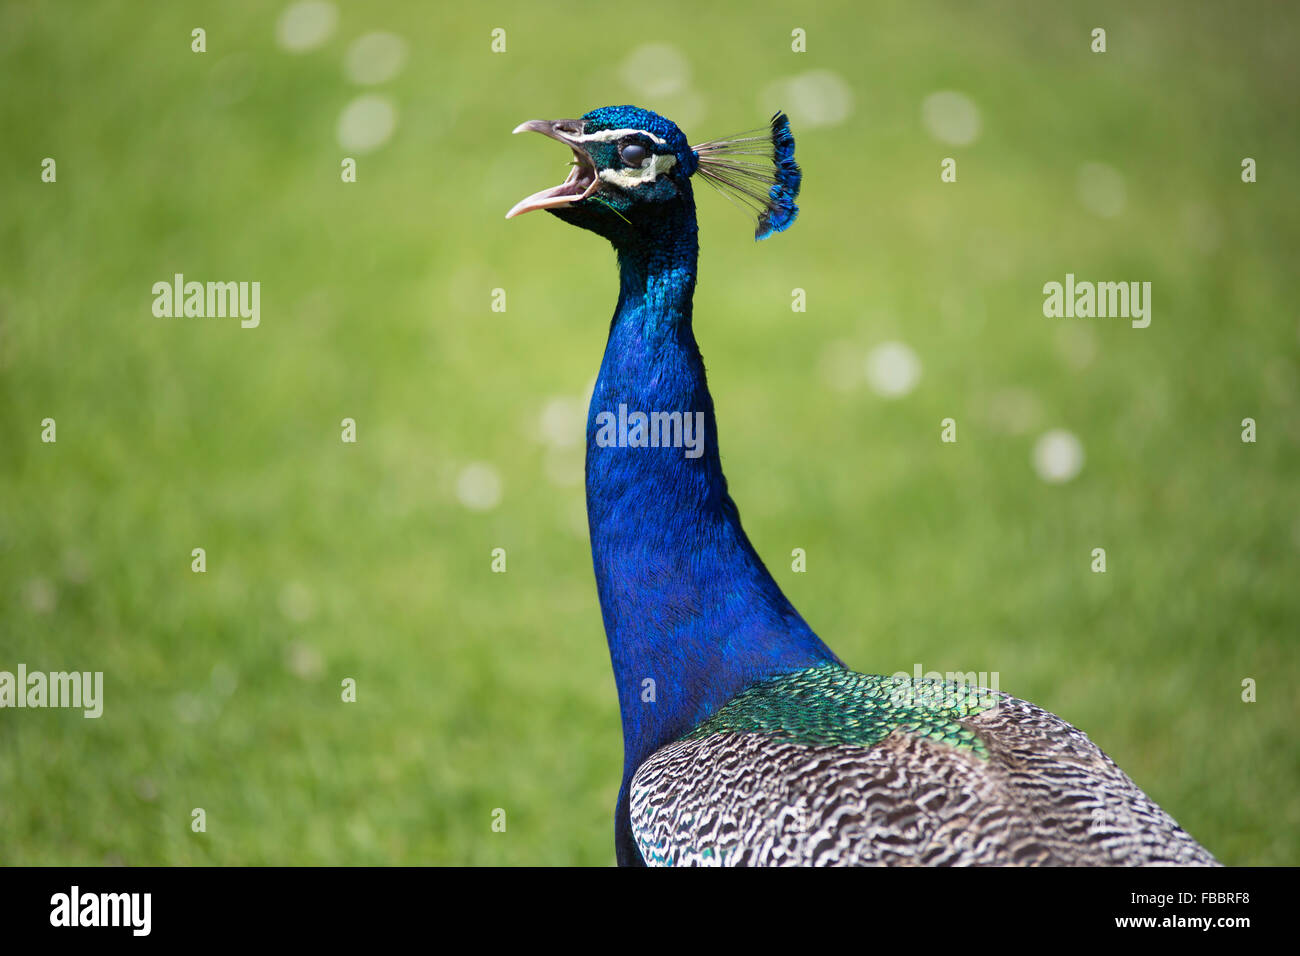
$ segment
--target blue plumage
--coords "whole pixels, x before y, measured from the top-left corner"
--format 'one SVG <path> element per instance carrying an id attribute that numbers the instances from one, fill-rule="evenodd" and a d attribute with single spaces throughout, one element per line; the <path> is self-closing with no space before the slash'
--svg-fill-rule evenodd
<path id="1" fill-rule="evenodd" d="M 786 229 L 792 224 L 798 213 L 798 208 L 794 201 L 798 195 L 802 180 L 802 172 L 794 158 L 794 139 L 791 132 L 788 119 L 784 113 L 776 113 L 771 122 L 774 161 L 776 168 L 776 179 L 769 191 L 770 204 L 760 216 L 755 238 L 759 240 Z"/>
<path id="2" fill-rule="evenodd" d="M 556 138 L 573 150 L 573 170 L 562 184 L 524 198 L 507 216 L 539 208 L 609 239 L 619 260 L 619 299 L 593 393 L 586 431 L 586 502 L 595 576 L 623 722 L 624 767 L 614 819 L 619 864 L 1100 864 L 1214 864 L 1211 857 L 1077 729 L 1027 702 L 979 691 L 976 706 L 956 688 L 852 674 L 799 616 L 753 550 L 723 476 L 714 408 L 691 321 L 699 245 L 691 177 L 697 173 L 756 212 L 760 240 L 793 224 L 801 180 L 788 119 L 780 112 L 761 133 L 690 146 L 673 122 L 638 107 L 605 107 L 576 120 L 529 121 L 519 127 Z"/>
<path id="3" fill-rule="evenodd" d="M 609 239 L 618 257 L 620 291 L 587 420 L 586 491 L 593 565 L 622 714 L 625 760 L 615 819 L 620 864 L 669 863 L 1214 863 L 1211 858 L 1078 730 L 1030 704 L 1003 695 L 935 710 L 934 686 L 849 672 L 790 604 L 752 547 L 722 473 L 714 408 L 691 322 L 699 246 L 691 176 L 698 174 L 756 212 L 758 240 L 785 230 L 795 220 L 801 175 L 787 118 L 779 112 L 763 132 L 691 146 L 675 124 L 647 110 L 625 106 L 596 109 L 578 120 L 530 121 L 516 129 L 538 131 L 571 147 L 575 163 L 565 182 L 524 199 L 507 216 L 539 208 Z"/>
<path id="4" fill-rule="evenodd" d="M 744 184 L 749 194 L 761 180 L 761 221 L 767 233 L 789 227 L 800 179 L 787 120 L 779 113 L 764 135 L 690 147 L 677 126 L 657 114 L 633 106 L 594 109 L 580 119 L 524 124 L 570 145 L 576 169 L 563 186 L 536 194 L 512 210 L 541 208 L 610 239 L 619 260 L 620 295 L 588 412 L 586 469 L 587 504 L 594 569 L 619 697 L 625 744 L 625 767 L 616 816 L 619 862 L 642 863 L 628 823 L 628 791 L 633 774 L 657 748 L 682 736 L 755 681 L 837 660 L 790 604 L 750 544 L 722 473 L 713 405 L 691 323 L 698 254 L 697 224 L 691 177 L 697 170 Z M 605 446 L 599 440 L 602 417 L 622 408 L 650 414 L 699 416 L 703 426 L 703 452 L 690 458 L 681 447 Z M 759 156 L 767 166 L 766 181 L 757 178 L 758 162 L 745 156 Z"/>
<path id="5" fill-rule="evenodd" d="M 581 117 L 586 127 L 594 132 L 618 129 L 628 129 L 648 132 L 664 139 L 676 158 L 682 172 L 688 176 L 696 171 L 697 158 L 686 137 L 676 124 L 653 112 L 631 105 L 599 107 Z"/>
<path id="6" fill-rule="evenodd" d="M 699 171 L 711 185 L 750 208 L 758 216 L 754 239 L 761 240 L 788 228 L 797 217 L 798 208 L 795 202 L 801 186 L 802 172 L 794 157 L 795 142 L 786 113 L 776 112 L 767 128 L 697 145 L 694 149 L 699 162 Z"/>

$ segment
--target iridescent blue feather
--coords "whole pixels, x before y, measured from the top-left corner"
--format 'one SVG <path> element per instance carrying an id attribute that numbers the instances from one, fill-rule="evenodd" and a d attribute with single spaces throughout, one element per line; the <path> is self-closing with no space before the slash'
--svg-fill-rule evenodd
<path id="1" fill-rule="evenodd" d="M 770 202 L 764 213 L 760 215 L 756 239 L 760 240 L 789 227 L 797 217 L 798 208 L 794 201 L 799 193 L 803 173 L 793 157 L 795 144 L 788 119 L 784 113 L 776 113 L 771 122 L 774 163 L 776 170 L 776 180 L 769 189 Z"/>
<path id="2" fill-rule="evenodd" d="M 697 172 L 722 193 L 748 207 L 757 217 L 755 239 L 760 240 L 787 229 L 797 217 L 798 207 L 795 202 L 801 186 L 802 172 L 794 157 L 795 142 L 786 114 L 779 112 L 772 117 L 768 128 L 701 144 L 693 148 L 699 164 Z"/>
<path id="3" fill-rule="evenodd" d="M 779 112 L 765 129 L 692 147 L 675 123 L 647 110 L 624 105 L 592 111 L 578 121 L 559 121 L 587 175 L 588 193 L 570 193 L 548 211 L 611 241 L 618 255 L 620 289 L 601 368 L 593 389 L 587 422 L 586 493 L 593 566 L 619 699 L 626 759 L 615 814 L 616 852 L 621 864 L 1066 864 L 1214 864 L 1212 858 L 1075 727 L 1026 702 L 1001 694 L 976 706 L 946 685 L 937 697 L 930 683 L 850 673 L 791 604 L 750 543 L 722 471 L 717 420 L 692 322 L 699 249 L 692 175 L 696 173 L 756 214 L 758 240 L 785 229 L 795 220 L 801 179 L 788 119 Z M 608 442 L 601 421 L 630 409 L 699 421 L 694 455 L 671 441 Z"/>

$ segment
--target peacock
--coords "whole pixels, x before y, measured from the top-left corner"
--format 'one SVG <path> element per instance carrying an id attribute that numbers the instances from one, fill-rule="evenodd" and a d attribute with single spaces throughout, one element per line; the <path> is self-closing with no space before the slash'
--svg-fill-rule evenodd
<path id="1" fill-rule="evenodd" d="M 784 595 L 744 532 L 722 470 L 714 409 L 692 323 L 699 243 L 692 179 L 696 175 L 754 213 L 758 240 L 788 229 L 795 220 L 802 175 L 788 118 L 779 112 L 760 129 L 692 146 L 674 122 L 644 108 L 613 105 L 572 120 L 528 121 L 513 130 L 540 132 L 572 150 L 572 167 L 564 182 L 521 200 L 506 217 L 540 209 L 609 240 L 616 253 L 621 285 L 587 421 L 586 494 L 593 567 L 619 699 L 626 757 L 615 812 L 615 847 L 619 865 L 1217 865 L 1213 858 L 1082 732 L 1032 703 L 963 683 L 855 673 L 817 636 Z"/>

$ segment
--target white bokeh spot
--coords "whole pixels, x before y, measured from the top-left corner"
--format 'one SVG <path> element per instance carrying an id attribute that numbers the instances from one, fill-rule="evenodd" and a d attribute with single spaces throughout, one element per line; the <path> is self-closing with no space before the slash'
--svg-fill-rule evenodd
<path id="1" fill-rule="evenodd" d="M 321 654 L 316 648 L 303 641 L 296 641 L 287 648 L 285 664 L 288 670 L 301 680 L 313 681 L 318 679 L 322 676 L 324 669 L 324 662 Z"/>
<path id="2" fill-rule="evenodd" d="M 320 0 L 302 0 L 287 7 L 276 23 L 276 40 L 281 49 L 294 53 L 302 53 L 320 46 L 331 36 L 337 23 L 338 15 L 334 4 Z"/>
<path id="3" fill-rule="evenodd" d="M 372 85 L 386 82 L 402 71 L 407 59 L 407 45 L 404 39 L 394 34 L 385 32 L 373 32 L 360 37 L 349 46 L 344 59 L 344 69 L 349 80 L 360 85 Z"/>
<path id="4" fill-rule="evenodd" d="M 311 619 L 315 612 L 316 604 L 314 596 L 310 589 L 299 582 L 290 582 L 282 587 L 278 600 L 279 609 L 286 618 L 297 623 L 302 623 Z"/>
<path id="5" fill-rule="evenodd" d="M 1079 200 L 1087 210 L 1102 218 L 1112 218 L 1120 214 L 1125 208 L 1127 196 L 1125 181 L 1123 175 L 1113 167 L 1102 163 L 1090 162 L 1082 165 L 1078 171 L 1076 187 Z"/>
<path id="6" fill-rule="evenodd" d="M 624 61 L 620 69 L 620 76 L 627 85 L 638 93 L 647 97 L 667 97 L 683 92 L 689 83 L 690 66 L 684 54 L 675 46 L 662 43 L 652 43 L 640 46 L 633 50 Z"/>
<path id="7" fill-rule="evenodd" d="M 397 122 L 396 110 L 390 100 L 383 96 L 368 94 L 353 99 L 344 109 L 339 118 L 337 129 L 337 139 L 340 146 L 348 151 L 369 152 L 383 145 L 391 137 Z"/>
<path id="8" fill-rule="evenodd" d="M 1032 392 L 1024 388 L 1012 386 L 1000 388 L 989 396 L 984 407 L 985 420 L 991 429 L 1014 435 L 1025 434 L 1038 423 L 1042 414 L 1041 405 Z"/>
<path id="9" fill-rule="evenodd" d="M 43 577 L 35 577 L 28 580 L 24 587 L 25 602 L 30 610 L 38 614 L 48 614 L 55 610 L 57 603 L 57 592 L 52 582 Z"/>
<path id="10" fill-rule="evenodd" d="M 1082 468 L 1084 460 L 1084 453 L 1081 441 L 1072 433 L 1062 429 L 1054 429 L 1043 434 L 1036 443 L 1033 452 L 1033 464 L 1038 476 L 1045 482 L 1056 484 L 1067 482 L 1077 476 Z"/>
<path id="11" fill-rule="evenodd" d="M 907 395 L 916 387 L 921 375 L 921 363 L 913 349 L 900 342 L 886 342 L 876 347 L 867 355 L 865 369 L 867 381 L 872 390 L 885 398 L 897 398 Z"/>
<path id="12" fill-rule="evenodd" d="M 968 145 L 976 140 L 980 132 L 981 124 L 979 109 L 971 98 L 962 93 L 954 91 L 940 91 L 931 94 L 924 99 L 921 109 L 922 123 L 929 134 L 937 141 L 952 145 Z"/>
<path id="13" fill-rule="evenodd" d="M 500 502 L 502 495 L 502 481 L 496 469 L 490 464 L 478 462 L 465 466 L 459 473 L 456 483 L 456 491 L 457 497 L 463 506 L 473 511 L 486 511 L 494 509 Z"/>
<path id="14" fill-rule="evenodd" d="M 854 101 L 852 87 L 837 73 L 823 68 L 779 80 L 767 86 L 760 95 L 760 107 L 768 116 L 774 104 L 780 104 L 801 128 L 809 128 L 840 125 L 853 113 Z"/>
<path id="15" fill-rule="evenodd" d="M 538 435 L 545 443 L 554 447 L 572 447 L 582 442 L 585 434 L 584 404 L 578 399 L 565 396 L 558 396 L 548 400 L 544 406 L 538 421 Z"/>

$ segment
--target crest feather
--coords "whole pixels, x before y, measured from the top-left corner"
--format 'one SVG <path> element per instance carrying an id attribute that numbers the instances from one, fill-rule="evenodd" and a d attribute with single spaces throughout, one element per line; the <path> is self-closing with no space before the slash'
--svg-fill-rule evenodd
<path id="1" fill-rule="evenodd" d="M 794 158 L 794 140 L 786 113 L 777 112 L 766 127 L 703 143 L 692 148 L 698 160 L 698 173 L 730 200 L 748 208 L 757 218 L 755 239 L 760 240 L 788 228 L 797 217 L 798 208 L 795 201 L 801 185 L 802 173 Z"/>

